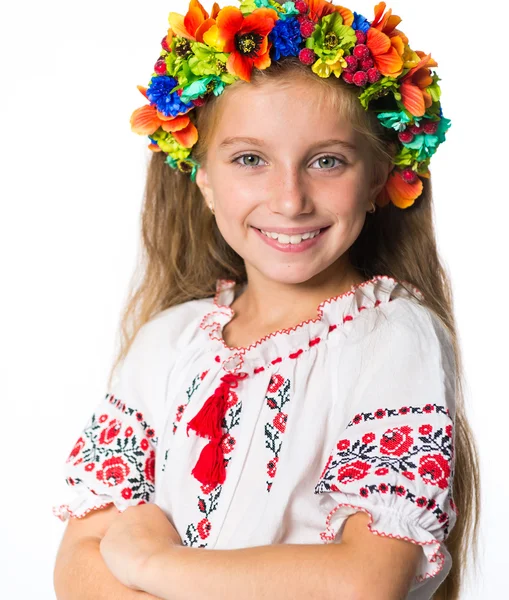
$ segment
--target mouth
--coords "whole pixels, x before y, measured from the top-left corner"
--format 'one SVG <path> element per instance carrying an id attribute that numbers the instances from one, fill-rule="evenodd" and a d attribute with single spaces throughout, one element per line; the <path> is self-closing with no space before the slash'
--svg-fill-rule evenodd
<path id="1" fill-rule="evenodd" d="M 272 247 L 285 252 L 299 252 L 312 247 L 319 243 L 331 226 L 327 226 L 322 228 L 314 230 L 301 234 L 279 234 L 267 232 L 255 227 L 252 227 L 263 241 Z"/>

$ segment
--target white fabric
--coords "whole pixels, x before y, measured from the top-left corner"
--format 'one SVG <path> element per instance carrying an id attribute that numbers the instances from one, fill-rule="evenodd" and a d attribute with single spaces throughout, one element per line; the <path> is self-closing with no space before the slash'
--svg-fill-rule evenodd
<path id="1" fill-rule="evenodd" d="M 229 349 L 221 338 L 222 328 L 234 317 L 230 305 L 241 290 L 228 280 L 218 280 L 216 297 L 192 301 L 164 310 L 142 327 L 121 367 L 117 381 L 96 408 L 64 466 L 71 499 L 53 510 L 63 521 L 113 501 L 119 510 L 141 502 L 155 502 L 164 510 L 186 545 L 211 549 L 231 549 L 282 543 L 306 544 L 340 542 L 345 518 L 361 509 L 370 514 L 373 534 L 405 538 L 422 545 L 422 556 L 408 600 L 428 600 L 451 568 L 451 558 L 443 542 L 457 519 L 451 492 L 454 462 L 452 448 L 454 416 L 454 356 L 450 337 L 436 316 L 411 295 L 400 282 L 386 276 L 378 276 L 320 305 L 316 319 L 271 335 L 247 348 Z M 248 374 L 229 395 L 229 408 L 223 425 L 227 480 L 213 489 L 201 484 L 191 473 L 207 441 L 185 427 L 216 389 L 223 374 L 240 371 Z"/>

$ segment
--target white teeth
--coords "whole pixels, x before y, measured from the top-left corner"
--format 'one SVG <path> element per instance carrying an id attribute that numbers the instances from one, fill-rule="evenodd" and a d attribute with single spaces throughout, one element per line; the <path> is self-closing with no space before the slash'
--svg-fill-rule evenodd
<path id="1" fill-rule="evenodd" d="M 320 233 L 321 230 L 317 230 L 312 232 L 308 232 L 301 234 L 295 234 L 290 236 L 285 234 L 279 234 L 276 232 L 268 232 L 260 230 L 264 235 L 273 239 L 277 239 L 280 243 L 287 244 L 298 244 L 304 240 L 313 238 Z"/>

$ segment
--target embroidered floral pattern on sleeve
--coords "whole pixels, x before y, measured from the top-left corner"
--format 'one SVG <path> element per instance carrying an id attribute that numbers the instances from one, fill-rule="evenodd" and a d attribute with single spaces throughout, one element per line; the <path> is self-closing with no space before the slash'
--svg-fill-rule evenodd
<path id="1" fill-rule="evenodd" d="M 267 474 L 273 480 L 276 474 L 282 443 L 282 437 L 285 433 L 288 416 L 284 411 L 284 407 L 290 400 L 290 379 L 284 379 L 280 374 L 276 374 L 271 377 L 265 399 L 266 404 L 271 411 L 274 411 L 269 421 L 265 423 L 264 431 L 265 437 L 265 446 L 268 450 L 269 458 L 267 465 Z M 271 491 L 273 481 L 266 481 L 267 487 L 267 492 Z"/>
<path id="2" fill-rule="evenodd" d="M 158 441 L 154 430 L 146 421 L 141 411 L 126 406 L 119 398 L 107 393 L 105 399 L 109 405 L 102 411 L 94 412 L 71 452 L 66 462 L 72 466 L 71 473 L 66 479 L 67 485 L 76 486 L 83 483 L 95 493 L 111 493 L 111 489 L 119 490 L 122 497 L 126 500 L 139 500 L 138 503 L 149 502 L 155 490 L 155 451 Z"/>
<path id="3" fill-rule="evenodd" d="M 197 500 L 196 507 L 201 516 L 187 526 L 182 542 L 184 546 L 206 548 L 208 544 L 206 541 L 212 531 L 213 525 L 211 516 L 217 509 L 220 496 L 223 489 L 223 484 L 214 485 L 201 484 L 199 488 L 203 494 L 198 495 Z M 239 399 L 236 391 L 232 388 L 228 394 L 226 415 L 222 422 L 222 427 L 224 431 L 222 442 L 222 450 L 225 456 L 224 459 L 225 469 L 227 469 L 232 457 L 236 442 L 236 438 L 232 435 L 232 431 L 239 425 L 242 408 L 242 403 Z"/>
<path id="4" fill-rule="evenodd" d="M 331 454 L 315 488 L 315 493 L 342 491 L 355 493 L 365 498 L 372 496 L 394 496 L 413 503 L 424 511 L 431 511 L 444 531 L 444 536 L 448 535 L 449 517 L 445 506 L 440 506 L 435 498 L 442 493 L 447 495 L 449 507 L 457 511 L 451 496 L 451 483 L 453 476 L 453 425 L 448 409 L 438 405 L 429 404 L 422 407 L 403 407 L 398 410 L 380 408 L 373 413 L 363 413 L 354 416 L 345 429 L 345 436 L 336 443 L 336 453 Z M 373 427 L 376 431 L 365 430 L 369 422 L 408 414 L 421 414 L 420 424 L 402 425 L 387 428 Z M 356 425 L 361 423 L 366 425 L 357 433 Z M 432 414 L 439 415 L 439 420 L 428 419 Z"/>

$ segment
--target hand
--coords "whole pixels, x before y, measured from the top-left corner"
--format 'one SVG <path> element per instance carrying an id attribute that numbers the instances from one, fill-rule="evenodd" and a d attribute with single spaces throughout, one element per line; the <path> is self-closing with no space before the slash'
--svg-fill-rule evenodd
<path id="1" fill-rule="evenodd" d="M 128 507 L 124 512 L 120 513 L 112 523 L 100 543 L 100 552 L 108 568 L 117 579 L 124 585 L 135 590 L 142 590 L 136 585 L 140 580 L 140 575 L 148 560 L 155 554 L 166 551 L 173 546 L 182 544 L 181 538 L 167 518 L 165 514 L 156 504 L 149 503 Z"/>

